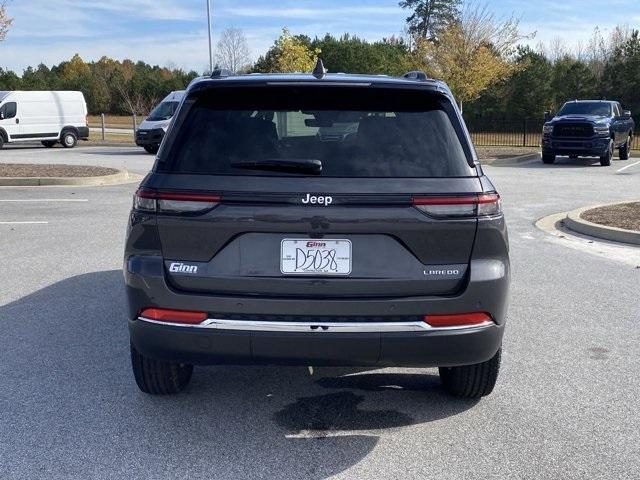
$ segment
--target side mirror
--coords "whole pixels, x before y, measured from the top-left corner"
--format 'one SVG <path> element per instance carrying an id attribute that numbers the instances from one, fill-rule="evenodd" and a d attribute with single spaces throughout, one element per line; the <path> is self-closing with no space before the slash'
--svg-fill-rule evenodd
<path id="1" fill-rule="evenodd" d="M 622 118 L 628 119 L 631 118 L 631 111 L 629 110 L 624 110 L 622 113 Z"/>
<path id="2" fill-rule="evenodd" d="M 0 111 L 0 120 L 4 120 L 5 118 L 4 112 Z"/>
<path id="3" fill-rule="evenodd" d="M 553 117 L 552 113 L 549 111 L 545 111 L 544 114 L 544 118 L 545 122 L 546 122 L 550 121 Z"/>

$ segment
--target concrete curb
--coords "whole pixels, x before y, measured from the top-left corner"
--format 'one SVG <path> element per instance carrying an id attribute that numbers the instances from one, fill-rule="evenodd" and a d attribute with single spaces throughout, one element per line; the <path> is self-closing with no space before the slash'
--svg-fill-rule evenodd
<path id="1" fill-rule="evenodd" d="M 114 174 L 102 176 L 84 177 L 0 177 L 0 186 L 98 186 L 115 185 L 140 181 L 143 176 L 123 170 Z"/>
<path id="2" fill-rule="evenodd" d="M 588 210 L 605 206 L 625 204 L 630 202 L 615 202 L 617 203 L 599 205 L 580 208 L 567 213 L 564 223 L 567 228 L 576 232 L 594 237 L 617 242 L 638 245 L 640 245 L 640 232 L 602 225 L 591 222 L 581 218 L 581 214 Z"/>
<path id="3" fill-rule="evenodd" d="M 491 158 L 480 160 L 480 164 L 482 165 L 505 166 L 518 164 L 540 159 L 540 153 L 530 153 L 528 154 L 520 155 L 515 157 L 499 159 L 500 158 Z"/>

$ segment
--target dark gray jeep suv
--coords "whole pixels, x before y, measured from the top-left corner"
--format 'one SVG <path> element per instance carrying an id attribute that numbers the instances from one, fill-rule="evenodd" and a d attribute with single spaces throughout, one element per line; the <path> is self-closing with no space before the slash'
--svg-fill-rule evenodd
<path id="1" fill-rule="evenodd" d="M 165 137 L 154 167 L 136 192 L 129 222 L 124 261 L 133 372 L 141 391 L 157 394 L 176 393 L 187 385 L 195 364 L 241 364 L 439 367 L 443 388 L 460 397 L 479 397 L 492 392 L 498 373 L 510 274 L 507 233 L 499 196 L 479 165 L 468 133 L 447 85 L 414 71 L 401 78 L 337 74 L 229 75 L 216 71 L 212 77 L 194 83 L 188 90 Z"/>

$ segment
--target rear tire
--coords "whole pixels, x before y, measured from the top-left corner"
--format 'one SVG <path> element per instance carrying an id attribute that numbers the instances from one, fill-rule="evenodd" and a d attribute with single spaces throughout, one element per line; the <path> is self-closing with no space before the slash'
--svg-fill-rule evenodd
<path id="1" fill-rule="evenodd" d="M 157 153 L 159 149 L 159 145 L 146 145 L 142 148 L 144 148 L 146 152 L 151 154 L 155 154 Z"/>
<path id="2" fill-rule="evenodd" d="M 476 399 L 490 394 L 493 390 L 497 380 L 500 366 L 501 356 L 501 347 L 494 356 L 487 361 L 480 363 L 471 365 L 455 367 L 440 367 L 439 370 L 442 387 L 449 393 L 460 398 Z"/>
<path id="3" fill-rule="evenodd" d="M 627 140 L 623 145 L 619 147 L 619 159 L 622 160 L 628 160 L 630 156 L 630 153 L 632 138 L 630 135 Z"/>
<path id="4" fill-rule="evenodd" d="M 190 380 L 193 372 L 193 366 L 186 364 L 179 364 L 157 360 L 145 356 L 138 352 L 134 345 L 130 343 L 131 359 L 132 367 L 135 379 L 139 389 L 145 393 L 157 395 L 162 395 L 175 394 L 180 392 L 186 387 Z"/>
<path id="5" fill-rule="evenodd" d="M 600 162 L 601 166 L 610 166 L 613 154 L 613 141 L 611 141 L 608 148 L 607 152 L 604 155 L 600 157 Z"/>
<path id="6" fill-rule="evenodd" d="M 58 141 L 52 141 L 46 140 L 41 142 L 44 147 L 49 148 L 53 147 L 57 142 Z"/>
<path id="7" fill-rule="evenodd" d="M 0 132 L 0 149 L 3 148 L 5 141 L 4 137 Z"/>
<path id="8" fill-rule="evenodd" d="M 552 164 L 555 162 L 556 156 L 553 154 L 544 154 L 543 152 L 542 156 L 542 160 L 544 164 Z"/>
<path id="9" fill-rule="evenodd" d="M 62 133 L 60 143 L 66 148 L 74 148 L 77 143 L 77 136 L 73 131 L 67 130 Z"/>

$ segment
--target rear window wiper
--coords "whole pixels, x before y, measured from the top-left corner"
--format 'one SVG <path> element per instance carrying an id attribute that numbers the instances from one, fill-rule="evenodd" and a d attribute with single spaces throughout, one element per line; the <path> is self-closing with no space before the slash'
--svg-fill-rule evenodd
<path id="1" fill-rule="evenodd" d="M 283 171 L 302 173 L 307 173 L 320 174 L 322 170 L 322 162 L 317 159 L 298 159 L 266 158 L 268 159 L 246 160 L 236 161 L 231 163 L 231 167 L 238 168 L 260 170 Z"/>

